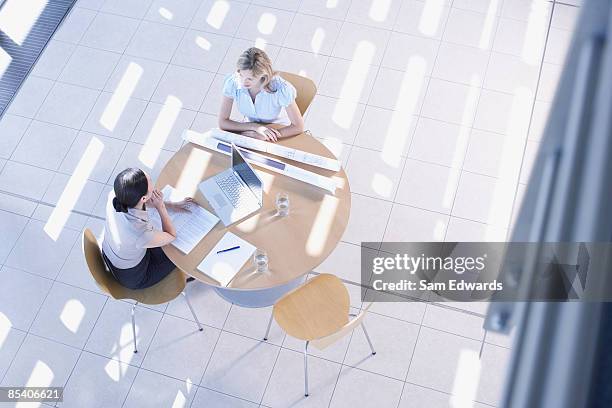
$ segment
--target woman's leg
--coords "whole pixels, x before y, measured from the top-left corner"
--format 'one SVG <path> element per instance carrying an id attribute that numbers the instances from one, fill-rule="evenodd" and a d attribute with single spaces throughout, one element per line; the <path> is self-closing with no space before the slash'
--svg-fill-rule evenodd
<path id="1" fill-rule="evenodd" d="M 150 248 L 146 251 L 150 253 L 150 258 L 147 271 L 147 280 L 143 283 L 142 288 L 149 287 L 154 285 L 162 280 L 172 272 L 176 267 L 170 259 L 165 254 L 161 248 L 157 247 L 158 248 Z"/>

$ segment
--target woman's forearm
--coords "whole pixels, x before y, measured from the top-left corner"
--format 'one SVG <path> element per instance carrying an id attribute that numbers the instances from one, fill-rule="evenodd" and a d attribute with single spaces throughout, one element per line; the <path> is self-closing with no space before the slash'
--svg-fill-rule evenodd
<path id="1" fill-rule="evenodd" d="M 161 219 L 162 229 L 163 231 L 173 236 L 174 237 L 176 237 L 176 231 L 166 208 L 165 205 L 161 206 L 158 210 Z"/>
<path id="2" fill-rule="evenodd" d="M 234 132 L 242 132 L 250 130 L 254 130 L 254 124 L 251 122 L 240 122 L 229 119 L 219 119 L 219 125 L 220 129 L 227 131 Z"/>
<path id="3" fill-rule="evenodd" d="M 281 138 L 284 138 L 294 136 L 302 133 L 304 130 L 303 126 L 301 126 L 294 124 L 292 124 L 278 129 L 279 132 L 281 136 Z"/>

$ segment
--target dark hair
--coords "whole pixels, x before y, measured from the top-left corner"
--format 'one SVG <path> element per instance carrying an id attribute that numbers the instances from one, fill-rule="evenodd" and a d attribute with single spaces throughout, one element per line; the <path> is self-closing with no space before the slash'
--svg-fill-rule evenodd
<path id="1" fill-rule="evenodd" d="M 135 168 L 128 168 L 119 173 L 115 179 L 114 184 L 114 189 L 115 197 L 113 200 L 113 206 L 117 212 L 127 212 L 128 208 L 132 208 L 136 206 L 141 198 L 147 194 L 148 190 L 148 182 L 145 174 L 141 169 Z"/>

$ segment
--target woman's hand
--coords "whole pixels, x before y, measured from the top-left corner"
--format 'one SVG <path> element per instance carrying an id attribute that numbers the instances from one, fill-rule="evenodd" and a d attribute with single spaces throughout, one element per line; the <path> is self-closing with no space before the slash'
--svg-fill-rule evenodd
<path id="1" fill-rule="evenodd" d="M 182 212 L 180 211 L 190 212 L 192 207 L 195 203 L 194 199 L 189 197 L 188 197 L 183 200 L 178 202 L 166 203 L 166 206 L 171 208 L 172 210 Z"/>
<path id="2" fill-rule="evenodd" d="M 160 190 L 156 189 L 154 189 L 150 197 L 147 201 L 146 203 L 150 205 L 159 211 L 163 208 L 165 208 L 165 204 L 163 200 L 163 194 Z"/>
<path id="3" fill-rule="evenodd" d="M 258 139 L 263 140 L 274 142 L 278 141 L 281 136 L 279 131 L 270 127 L 265 126 L 261 125 L 255 125 L 253 130 L 256 134 L 260 136 Z"/>

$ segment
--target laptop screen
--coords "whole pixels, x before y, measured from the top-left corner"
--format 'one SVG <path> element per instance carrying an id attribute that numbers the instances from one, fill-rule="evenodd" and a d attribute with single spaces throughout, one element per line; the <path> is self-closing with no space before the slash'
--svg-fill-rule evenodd
<path id="1" fill-rule="evenodd" d="M 259 201 L 261 203 L 263 203 L 262 196 L 262 183 L 252 168 L 246 162 L 242 156 L 238 149 L 232 146 L 232 167 L 243 181 L 251 190 Z"/>

